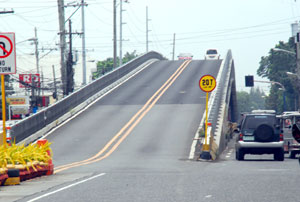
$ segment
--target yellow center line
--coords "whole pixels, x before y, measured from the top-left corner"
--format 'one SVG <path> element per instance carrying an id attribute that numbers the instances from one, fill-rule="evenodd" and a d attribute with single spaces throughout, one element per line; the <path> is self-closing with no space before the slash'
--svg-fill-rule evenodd
<path id="1" fill-rule="evenodd" d="M 102 160 L 107 157 L 117 149 L 117 148 L 124 140 L 141 120 L 146 114 L 154 105 L 158 100 L 164 93 L 173 83 L 182 72 L 188 65 L 191 61 L 185 61 L 171 76 L 161 87 L 160 89 L 155 92 L 155 93 L 146 103 L 127 123 L 103 148 L 97 154 L 90 158 L 85 160 L 68 164 L 60 166 L 55 168 L 55 172 L 53 173 L 57 173 L 71 168 L 88 164 L 96 162 Z M 129 129 L 124 134 L 112 147 L 105 155 L 99 158 L 98 157 L 104 153 L 123 133 L 129 126 Z"/>
<path id="2" fill-rule="evenodd" d="M 71 165 L 83 163 L 94 159 L 98 157 L 106 151 L 119 136 L 120 136 L 139 115 L 149 104 L 156 96 L 167 84 L 179 71 L 187 62 L 186 60 L 171 76 L 163 85 L 160 89 L 156 91 L 154 95 L 150 98 L 142 108 L 134 115 L 120 131 L 105 145 L 103 149 L 98 152 L 97 154 L 90 158 L 82 161 L 71 163 L 69 164 L 56 167 L 55 169 L 59 169 L 65 167 L 67 167 Z"/>

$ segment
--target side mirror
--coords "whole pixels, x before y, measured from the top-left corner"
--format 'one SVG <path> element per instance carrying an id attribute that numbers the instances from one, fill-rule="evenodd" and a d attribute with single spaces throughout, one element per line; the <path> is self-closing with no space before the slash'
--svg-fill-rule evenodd
<path id="1" fill-rule="evenodd" d="M 235 128 L 237 129 L 234 129 L 234 133 L 240 133 L 240 129 L 239 128 Z"/>

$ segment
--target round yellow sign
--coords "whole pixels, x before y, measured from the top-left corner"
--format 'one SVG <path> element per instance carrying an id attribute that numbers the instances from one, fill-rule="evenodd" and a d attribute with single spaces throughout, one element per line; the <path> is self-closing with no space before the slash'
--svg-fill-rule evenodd
<path id="1" fill-rule="evenodd" d="M 216 80 L 213 76 L 209 75 L 204 75 L 204 77 L 203 75 L 199 81 L 199 85 L 201 90 L 205 92 L 210 92 L 214 90 L 216 86 Z"/>

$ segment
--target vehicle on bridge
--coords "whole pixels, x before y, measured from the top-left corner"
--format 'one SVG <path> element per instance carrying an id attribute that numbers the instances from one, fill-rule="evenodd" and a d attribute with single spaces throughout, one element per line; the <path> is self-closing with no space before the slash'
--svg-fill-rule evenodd
<path id="1" fill-rule="evenodd" d="M 204 58 L 206 60 L 218 60 L 220 59 L 220 55 L 216 49 L 208 49 L 206 52 L 206 54 Z"/>
<path id="2" fill-rule="evenodd" d="M 238 127 L 239 136 L 237 138 L 235 146 L 236 152 L 236 160 L 244 160 L 245 154 L 274 154 L 274 160 L 283 161 L 284 159 L 284 145 L 283 134 L 281 134 L 280 122 L 280 118 L 278 118 L 275 114 L 269 113 L 252 113 L 248 114 L 245 114 L 241 123 Z"/>
<path id="3" fill-rule="evenodd" d="M 284 149 L 285 153 L 288 153 L 290 158 L 295 159 L 297 154 L 300 154 L 300 143 L 294 138 L 292 133 L 293 131 L 294 125 L 296 124 L 300 125 L 300 112 L 296 111 L 292 111 L 290 112 L 284 112 L 281 116 L 281 126 L 283 131 L 284 137 Z"/>
<path id="4" fill-rule="evenodd" d="M 181 53 L 177 56 L 178 58 L 178 60 L 192 60 L 193 59 L 193 55 L 190 53 Z"/>

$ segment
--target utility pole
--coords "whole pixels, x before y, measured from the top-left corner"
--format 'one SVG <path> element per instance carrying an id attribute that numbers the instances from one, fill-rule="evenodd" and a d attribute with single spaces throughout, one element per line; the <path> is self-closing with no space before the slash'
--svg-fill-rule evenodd
<path id="1" fill-rule="evenodd" d="M 56 83 L 55 70 L 54 65 L 52 65 L 53 74 L 54 86 L 54 91 L 53 98 L 57 100 L 57 90 Z"/>
<path id="2" fill-rule="evenodd" d="M 300 108 L 300 41 L 299 37 L 300 39 L 299 32 L 296 37 L 297 37 L 296 44 L 296 65 L 297 69 L 296 70 L 297 77 L 297 81 L 298 97 L 298 111 Z"/>
<path id="3" fill-rule="evenodd" d="M 148 26 L 149 19 L 148 18 L 148 6 L 146 6 L 146 53 L 148 53 L 148 42 L 149 44 L 148 35 L 149 31 Z"/>
<path id="4" fill-rule="evenodd" d="M 173 45 L 172 43 L 173 46 L 172 59 L 174 62 L 175 54 L 175 35 L 176 35 L 174 32 L 173 37 Z"/>
<path id="5" fill-rule="evenodd" d="M 82 57 L 83 73 L 83 80 L 82 85 L 86 85 L 86 58 L 85 41 L 85 27 L 84 12 L 84 8 L 86 5 L 85 6 L 84 0 L 82 0 L 81 4 L 82 14 Z"/>
<path id="6" fill-rule="evenodd" d="M 122 66 L 122 40 L 123 42 L 122 35 L 122 25 L 123 27 L 122 14 L 123 10 L 122 9 L 122 4 L 123 0 L 120 0 L 120 40 L 119 44 L 120 46 L 119 50 L 120 48 L 119 52 L 120 50 L 119 61 L 119 66 Z"/>
<path id="7" fill-rule="evenodd" d="M 74 80 L 73 63 L 72 46 L 72 34 L 71 19 L 69 19 L 69 50 L 67 64 L 67 95 L 71 92 L 73 92 L 74 88 Z"/>
<path id="8" fill-rule="evenodd" d="M 67 84 L 66 71 L 65 52 L 66 47 L 65 30 L 65 21 L 64 4 L 64 0 L 58 0 L 58 7 L 59 21 L 59 25 L 60 33 L 59 31 L 60 36 L 60 40 L 61 58 L 61 73 L 62 85 L 63 95 L 67 95 Z"/>
<path id="9" fill-rule="evenodd" d="M 35 49 L 36 65 L 37 73 L 41 79 L 41 77 L 39 69 L 39 58 L 38 43 L 37 30 L 36 26 L 34 30 L 35 34 L 35 38 L 33 40 L 35 45 Z M 38 88 L 38 96 L 40 96 L 40 88 Z M 41 85 L 40 86 L 41 88 Z"/>
<path id="10" fill-rule="evenodd" d="M 115 69 L 117 65 L 117 38 L 116 34 L 117 30 L 116 28 L 117 24 L 116 19 L 116 0 L 114 0 L 113 3 L 113 69 Z"/>

